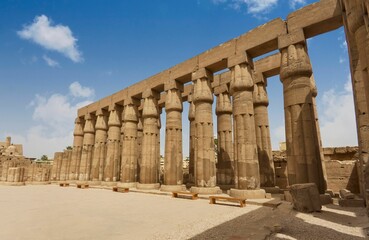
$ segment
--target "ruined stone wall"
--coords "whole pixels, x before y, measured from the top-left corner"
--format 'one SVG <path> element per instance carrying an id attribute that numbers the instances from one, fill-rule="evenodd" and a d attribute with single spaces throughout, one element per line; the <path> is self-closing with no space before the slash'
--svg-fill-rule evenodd
<path id="1" fill-rule="evenodd" d="M 359 187 L 358 168 L 358 157 L 359 159 L 358 147 L 336 147 L 334 148 L 323 148 L 325 167 L 326 165 L 327 183 L 327 188 L 333 190 L 333 192 L 337 192 L 341 189 L 347 189 L 354 193 L 359 193 L 360 191 Z M 289 184 L 287 178 L 287 166 L 286 151 L 273 151 L 273 158 L 276 176 L 276 185 L 282 189 L 286 188 Z"/>

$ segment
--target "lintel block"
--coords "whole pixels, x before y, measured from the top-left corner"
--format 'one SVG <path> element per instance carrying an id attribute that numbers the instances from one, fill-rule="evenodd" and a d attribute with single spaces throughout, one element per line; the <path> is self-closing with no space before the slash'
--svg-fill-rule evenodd
<path id="1" fill-rule="evenodd" d="M 212 80 L 213 73 L 208 70 L 205 68 L 201 68 L 196 71 L 192 73 L 192 81 L 202 78 L 211 78 Z"/>
<path id="2" fill-rule="evenodd" d="M 304 33 L 302 29 L 298 29 L 293 32 L 283 35 L 279 36 L 278 39 L 278 48 L 281 49 L 287 48 L 288 46 L 299 43 L 305 43 L 305 37 Z"/>

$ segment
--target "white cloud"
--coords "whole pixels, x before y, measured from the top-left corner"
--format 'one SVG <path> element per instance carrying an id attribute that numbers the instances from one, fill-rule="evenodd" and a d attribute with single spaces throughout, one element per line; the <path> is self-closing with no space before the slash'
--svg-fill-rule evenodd
<path id="1" fill-rule="evenodd" d="M 72 96 L 77 97 L 81 97 L 88 98 L 94 96 L 95 92 L 93 91 L 95 90 L 88 87 L 85 87 L 81 86 L 79 82 L 73 82 L 69 87 L 70 92 Z"/>
<path id="2" fill-rule="evenodd" d="M 279 143 L 287 141 L 285 139 L 285 127 L 286 126 L 282 125 L 274 129 L 271 129 L 271 133 L 272 137 L 271 136 L 272 142 L 272 149 L 275 150 L 279 150 Z"/>
<path id="3" fill-rule="evenodd" d="M 232 0 L 229 4 L 231 7 L 237 10 L 238 10 L 244 7 L 244 5 L 247 9 L 247 12 L 253 14 L 261 13 L 265 13 L 269 12 L 272 8 L 276 6 L 278 2 L 278 0 Z"/>
<path id="4" fill-rule="evenodd" d="M 30 40 L 49 50 L 57 51 L 57 52 L 61 53 L 75 62 L 79 62 L 83 61 L 82 54 L 77 47 L 77 40 L 68 26 L 58 25 L 53 26 L 51 20 L 49 20 L 47 16 L 43 15 L 39 16 L 36 16 L 33 23 L 29 25 L 25 25 L 22 30 L 17 32 L 20 37 L 24 39 Z"/>
<path id="5" fill-rule="evenodd" d="M 345 83 L 343 91 L 338 91 L 335 89 L 331 89 L 323 93 L 321 101 L 319 105 L 321 136 L 322 134 L 322 142 L 324 147 L 335 146 L 348 146 L 357 145 L 356 123 L 355 118 L 355 114 L 351 82 L 351 78 L 349 75 L 347 82 Z"/>
<path id="6" fill-rule="evenodd" d="M 339 63 L 341 64 L 345 62 L 346 60 L 344 57 L 340 56 L 339 59 Z"/>
<path id="7" fill-rule="evenodd" d="M 52 59 L 45 55 L 43 55 L 43 58 L 45 62 L 46 62 L 48 66 L 53 67 L 59 67 L 59 63 L 56 61 Z"/>
<path id="8" fill-rule="evenodd" d="M 291 9 L 296 9 L 298 5 L 301 6 L 306 4 L 306 0 L 289 0 L 289 4 Z"/>
<path id="9" fill-rule="evenodd" d="M 25 157 L 39 157 L 44 154 L 48 155 L 49 158 L 53 158 L 54 152 L 61 151 L 67 146 L 73 144 L 73 137 L 74 121 L 77 115 L 77 109 L 86 105 L 92 103 L 92 95 L 86 96 L 82 100 L 78 101 L 69 93 L 65 95 L 57 93 L 49 96 L 36 95 L 34 100 L 31 102 L 30 107 L 34 108 L 33 114 L 32 118 L 36 123 L 28 129 L 24 135 L 22 134 L 6 133 L 6 135 L 12 136 L 13 142 L 23 144 Z M 83 87 L 78 84 L 84 90 L 87 87 Z"/>

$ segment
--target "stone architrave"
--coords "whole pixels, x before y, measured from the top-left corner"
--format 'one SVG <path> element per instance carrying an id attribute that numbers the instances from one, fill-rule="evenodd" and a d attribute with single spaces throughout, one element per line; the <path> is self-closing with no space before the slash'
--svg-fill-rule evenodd
<path id="1" fill-rule="evenodd" d="M 189 106 L 188 115 L 188 119 L 190 123 L 189 130 L 189 180 L 188 178 L 189 183 L 194 184 L 195 182 L 195 157 L 196 159 L 195 152 L 196 145 L 195 143 L 196 133 L 195 112 L 195 105 L 192 99 L 193 99 L 193 94 L 191 93 L 188 97 Z"/>
<path id="2" fill-rule="evenodd" d="M 263 77 L 256 74 L 260 79 L 262 81 L 258 81 L 254 86 L 253 98 L 254 100 L 254 110 L 256 135 L 256 139 L 258 150 L 258 154 L 260 174 L 260 183 L 261 187 L 275 187 L 275 177 L 274 164 L 272 154 L 272 148 L 271 143 L 269 122 L 268 111 L 268 107 L 269 103 L 267 94 L 266 90 L 266 86 L 265 79 L 261 79 Z"/>
<path id="3" fill-rule="evenodd" d="M 143 119 L 143 126 L 142 149 L 141 155 L 142 157 L 140 169 L 140 181 L 137 185 L 137 188 L 146 189 L 156 189 L 160 187 L 160 185 L 158 182 L 158 168 L 157 164 L 158 160 L 158 136 L 159 132 L 158 125 L 158 119 L 159 115 L 158 110 L 158 100 L 159 94 L 154 91 L 148 88 L 143 94 L 144 101 L 142 117 Z"/>
<path id="4" fill-rule="evenodd" d="M 219 185 L 234 185 L 234 170 L 233 157 L 232 124 L 232 105 L 229 90 L 227 85 L 223 85 L 214 89 L 214 93 L 217 97 L 216 105 L 217 125 L 218 140 L 217 151 L 218 160 L 217 163 L 217 180 Z"/>
<path id="5" fill-rule="evenodd" d="M 93 150 L 95 141 L 95 127 L 94 129 L 95 122 L 93 118 L 92 114 L 86 114 L 85 117 L 85 123 L 83 131 L 84 131 L 83 144 L 81 160 L 80 168 L 79 173 L 79 181 L 88 181 L 90 176 L 92 161 Z"/>
<path id="6" fill-rule="evenodd" d="M 162 191 L 178 191 L 186 189 L 183 183 L 183 170 L 182 139 L 182 113 L 183 109 L 182 104 L 182 98 L 181 93 L 183 90 L 183 85 L 173 80 L 167 82 L 165 86 L 166 94 L 165 104 L 166 116 L 165 142 L 164 169 L 164 185 L 160 186 Z"/>
<path id="7" fill-rule="evenodd" d="M 120 183 L 118 183 L 118 186 L 123 187 L 136 187 L 137 175 L 138 146 L 137 142 L 138 116 L 138 112 L 137 105 L 130 101 L 125 105 L 122 117 L 122 122 L 124 123 L 125 129 L 123 141 L 122 146 L 123 144 L 122 153 L 121 174 Z"/>
<path id="8" fill-rule="evenodd" d="M 200 193 L 207 193 L 211 194 L 220 192 L 220 188 L 216 186 L 216 173 L 215 152 L 214 143 L 212 111 L 213 95 L 211 85 L 213 74 L 204 68 L 202 68 L 191 74 L 194 85 L 193 101 L 195 105 L 196 142 L 195 143 L 196 147 L 195 152 L 195 187 L 191 187 L 191 192 Z"/>
<path id="9" fill-rule="evenodd" d="M 110 110 L 108 122 L 108 136 L 106 146 L 106 156 L 104 170 L 104 174 L 103 178 L 105 182 L 104 184 L 110 185 L 108 184 L 114 185 L 118 181 L 119 177 L 116 173 L 120 170 L 116 169 L 120 160 L 120 150 L 121 128 L 120 112 L 118 106 L 111 106 L 109 110 Z"/>
<path id="10" fill-rule="evenodd" d="M 236 189 L 230 189 L 230 195 L 235 197 L 258 198 L 265 198 L 265 191 L 260 189 L 260 179 L 258 155 L 256 139 L 255 122 L 253 98 L 254 83 L 252 73 L 252 61 L 247 59 L 247 55 L 243 53 L 228 59 L 228 66 L 231 71 L 231 81 L 230 85 L 233 103 L 233 118 L 234 142 L 235 180 Z"/>
<path id="11" fill-rule="evenodd" d="M 107 120 L 102 110 L 97 111 L 97 117 L 95 127 L 96 132 L 95 135 L 95 141 L 93 158 L 92 163 L 90 179 L 88 180 L 97 181 L 101 181 L 103 180 L 103 176 L 104 162 L 106 154 L 106 149 L 107 131 L 108 127 L 107 126 Z"/>
<path id="12" fill-rule="evenodd" d="M 297 37 L 279 36 L 279 46 L 281 50 L 281 63 L 280 76 L 283 84 L 286 138 L 288 174 L 289 185 L 301 183 L 315 183 L 320 193 L 324 193 L 326 187 L 320 150 L 319 145 L 319 140 L 316 126 L 314 109 L 313 102 L 313 94 L 311 84 L 312 69 L 303 38 L 300 41 Z M 289 43 L 282 45 L 280 43 L 285 43 L 287 39 L 294 39 L 295 42 Z"/>
<path id="13" fill-rule="evenodd" d="M 79 117 L 77 117 L 75 121 L 74 136 L 73 146 L 72 153 L 70 168 L 69 175 L 69 180 L 77 180 L 79 175 L 79 168 L 82 154 L 83 142 L 83 123 Z"/>

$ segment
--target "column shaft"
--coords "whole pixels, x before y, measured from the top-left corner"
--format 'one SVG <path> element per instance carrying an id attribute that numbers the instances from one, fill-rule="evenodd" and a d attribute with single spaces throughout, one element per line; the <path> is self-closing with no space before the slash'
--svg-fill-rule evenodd
<path id="1" fill-rule="evenodd" d="M 232 77 L 231 82 L 231 88 L 233 100 L 234 148 L 234 154 L 236 173 L 236 178 L 235 180 L 237 189 L 248 190 L 260 189 L 260 182 L 259 167 L 257 147 L 256 141 L 255 124 L 253 102 L 253 82 L 251 68 L 248 64 L 243 63 L 234 66 L 231 70 Z"/>
<path id="2" fill-rule="evenodd" d="M 188 118 L 190 122 L 189 137 L 189 182 L 191 183 L 195 183 L 195 158 L 196 158 L 195 154 L 196 140 L 195 142 L 196 136 L 196 132 L 195 113 L 195 105 L 192 99 L 193 95 L 191 93 L 188 100 L 190 105 L 189 108 L 188 114 Z"/>
<path id="3" fill-rule="evenodd" d="M 137 166 L 138 154 L 137 147 L 138 149 L 137 139 L 138 117 L 138 112 L 137 108 L 134 104 L 130 104 L 125 106 L 123 117 L 123 121 L 125 125 L 125 129 L 123 143 L 122 153 L 121 176 L 121 182 L 126 183 L 133 183 L 137 181 Z"/>
<path id="4" fill-rule="evenodd" d="M 211 85 L 212 73 L 206 73 L 206 75 L 194 79 L 194 90 L 193 99 L 195 106 L 196 141 L 195 143 L 196 147 L 195 152 L 196 155 L 195 160 L 195 181 L 196 187 L 216 187 L 216 177 L 215 154 L 214 143 L 212 111 L 213 96 L 212 94 Z"/>
<path id="5" fill-rule="evenodd" d="M 140 173 L 140 183 L 147 184 L 153 184 L 158 182 L 157 164 L 158 144 L 158 133 L 159 135 L 158 126 L 158 115 L 157 100 L 151 95 L 144 99 L 143 114 L 142 113 L 143 123 L 142 151 L 142 159 Z"/>
<path id="6" fill-rule="evenodd" d="M 258 150 L 258 154 L 260 173 L 260 183 L 262 187 L 275 187 L 275 176 L 274 165 L 272 155 L 272 151 L 270 133 L 268 113 L 268 107 L 269 103 L 267 94 L 265 86 L 265 82 L 260 82 L 254 85 L 254 96 L 253 94 L 254 101 L 255 123 L 256 135 L 256 139 Z"/>
<path id="7" fill-rule="evenodd" d="M 216 107 L 217 121 L 218 144 L 217 149 L 218 153 L 217 172 L 217 180 L 220 185 L 230 185 L 234 184 L 234 175 L 233 152 L 232 129 L 232 105 L 229 92 L 227 88 L 227 91 L 217 94 L 217 103 Z"/>
<path id="8" fill-rule="evenodd" d="M 79 173 L 79 168 L 81 159 L 83 143 L 83 126 L 82 122 L 78 116 L 75 121 L 74 137 L 72 153 L 70 168 L 69 175 L 69 180 L 74 180 L 78 179 Z"/>
<path id="9" fill-rule="evenodd" d="M 106 117 L 102 114 L 104 113 L 100 112 L 97 117 L 95 128 L 96 129 L 95 140 L 94 151 L 91 170 L 91 175 L 89 180 L 96 181 L 101 181 L 103 180 L 103 176 L 104 162 L 106 154 L 106 150 L 107 130 L 107 126 Z"/>
<path id="10" fill-rule="evenodd" d="M 116 169 L 120 160 L 120 150 L 121 128 L 121 121 L 119 117 L 118 108 L 114 108 L 110 110 L 108 122 L 108 137 L 106 147 L 106 156 L 104 170 L 104 174 L 103 179 L 107 182 L 114 182 L 118 181 L 119 177 L 116 173 L 120 171 Z"/>
<path id="11" fill-rule="evenodd" d="M 289 184 L 304 183 L 312 182 L 316 184 L 320 192 L 324 193 L 326 186 L 324 178 L 322 161 L 319 147 L 319 139 L 316 127 L 315 116 L 313 105 L 313 95 L 311 89 L 311 82 L 310 78 L 312 74 L 310 62 L 304 45 L 300 43 L 294 45 L 290 45 L 286 48 L 282 49 L 281 70 L 280 74 L 283 85 L 284 93 L 285 120 L 286 128 L 287 159 L 288 169 L 288 176 Z"/>
<path id="12" fill-rule="evenodd" d="M 169 89 L 167 92 L 165 105 L 166 113 L 166 128 L 165 149 L 164 176 L 164 185 L 179 185 L 183 183 L 183 170 L 182 163 L 183 159 L 182 150 L 182 100 L 181 93 L 179 89 Z"/>
<path id="13" fill-rule="evenodd" d="M 91 170 L 92 158 L 94 143 L 95 136 L 94 119 L 93 120 L 91 114 L 87 114 L 85 117 L 84 134 L 83 141 L 83 145 L 81 159 L 79 178 L 80 181 L 85 181 L 89 180 L 89 178 Z"/>

